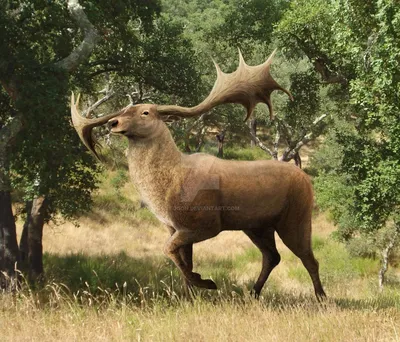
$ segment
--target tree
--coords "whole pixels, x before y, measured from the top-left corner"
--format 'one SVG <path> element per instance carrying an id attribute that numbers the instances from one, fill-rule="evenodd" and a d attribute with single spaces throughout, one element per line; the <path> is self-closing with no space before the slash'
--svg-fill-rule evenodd
<path id="1" fill-rule="evenodd" d="M 383 229 L 389 229 L 392 233 L 387 235 L 382 261 L 383 266 L 380 272 L 380 284 L 382 286 L 388 255 L 398 239 L 398 232 L 400 228 L 399 210 L 400 194 L 397 185 L 400 180 L 400 141 L 399 137 L 400 125 L 398 118 L 399 108 L 398 90 L 400 85 L 399 68 L 400 44 L 398 38 L 400 31 L 400 10 L 396 1 L 385 0 L 368 2 L 360 1 L 345 2 L 341 1 L 294 1 L 278 29 L 292 51 L 301 52 L 308 56 L 325 82 L 341 84 L 341 101 L 348 119 L 353 119 L 354 128 L 336 132 L 335 141 L 341 148 L 343 155 L 339 169 L 332 171 L 338 180 L 342 174 L 342 182 L 351 192 L 355 202 L 346 204 L 338 213 L 340 223 L 340 217 L 349 213 L 358 221 L 357 225 L 348 226 L 350 233 L 345 237 L 350 238 L 357 232 L 367 235 L 375 235 Z M 334 208 L 333 200 L 327 207 Z"/>
<path id="2" fill-rule="evenodd" d="M 162 5 L 165 12 L 183 22 L 186 28 L 185 34 L 192 42 L 198 57 L 197 67 L 202 76 L 201 83 L 198 93 L 198 99 L 204 98 L 212 87 L 216 77 L 215 68 L 211 60 L 212 57 L 220 66 L 224 72 L 232 72 L 238 67 L 238 55 L 237 48 L 240 47 L 247 62 L 251 65 L 260 63 L 274 50 L 269 45 L 274 37 L 271 33 L 274 25 L 279 19 L 287 6 L 287 1 L 265 1 L 253 0 L 249 1 L 237 0 L 228 2 L 224 1 L 201 1 L 197 0 L 181 1 L 174 0 L 170 1 L 163 1 Z M 192 141 L 194 146 L 189 150 L 197 150 L 197 136 L 203 137 L 200 122 L 204 124 L 209 130 L 221 132 L 225 130 L 227 135 L 233 135 L 231 141 L 240 142 L 245 139 L 249 140 L 249 132 L 243 124 L 244 113 L 242 109 L 236 106 L 222 106 L 216 111 L 194 125 L 184 122 L 180 125 L 176 125 L 176 137 L 185 141 L 185 150 L 188 151 L 188 142 Z M 193 129 L 193 139 L 191 136 L 183 126 Z M 263 113 L 268 111 L 261 107 L 256 110 Z"/>
<path id="3" fill-rule="evenodd" d="M 250 65 L 260 63 L 273 49 L 279 43 L 274 37 L 273 28 L 280 19 L 288 6 L 288 1 L 283 1 L 235 0 L 228 3 L 220 1 L 213 2 L 206 5 L 195 0 L 184 3 L 169 2 L 165 5 L 171 13 L 184 17 L 187 28 L 187 35 L 193 39 L 195 44 L 205 52 L 206 60 L 202 62 L 202 69 L 208 73 L 203 78 L 210 89 L 215 78 L 215 74 L 212 64 L 207 62 L 209 58 L 207 52 L 221 65 L 222 70 L 230 72 L 236 69 L 238 62 L 237 47 L 241 48 L 246 60 Z M 280 98 L 274 102 L 279 114 L 275 122 L 270 122 L 267 118 L 268 114 L 266 108 L 259 107 L 255 115 L 250 121 L 251 126 L 250 133 L 253 137 L 250 141 L 277 159 L 278 149 L 284 141 L 285 147 L 281 160 L 287 161 L 295 159 L 297 163 L 301 163 L 299 152 L 301 147 L 317 137 L 323 130 L 322 120 L 326 117 L 326 113 L 320 113 L 319 103 L 320 89 L 314 73 L 301 57 L 296 63 L 289 63 L 278 55 L 275 59 L 275 64 L 285 71 L 277 75 L 278 83 L 287 84 L 293 81 L 292 90 L 296 93 L 295 101 L 291 103 L 283 102 Z M 248 139 L 249 133 L 242 124 L 242 112 L 239 108 L 225 107 L 218 110 L 217 119 L 212 115 L 206 118 L 205 123 L 216 126 L 221 131 L 226 129 L 242 138 Z M 275 138 L 271 148 L 257 136 L 256 125 L 261 129 L 263 124 L 267 126 L 269 131 Z M 322 105 L 321 110 L 326 108 Z"/>
<path id="4" fill-rule="evenodd" d="M 288 100 L 284 106 L 280 108 L 280 114 L 275 116 L 272 122 L 266 118 L 267 123 L 275 129 L 270 131 L 274 137 L 272 144 L 272 148 L 267 147 L 260 139 L 250 127 L 250 133 L 257 146 L 269 154 L 273 159 L 288 162 L 294 159 L 296 166 L 302 167 L 301 158 L 299 153 L 302 147 L 306 145 L 323 133 L 326 126 L 322 121 L 327 117 L 327 113 L 320 113 L 326 108 L 320 104 L 320 92 L 319 83 L 314 72 L 307 68 L 305 71 L 298 71 L 290 74 L 291 91 L 294 97 L 293 101 Z M 282 140 L 284 141 L 284 149 L 280 157 L 278 149 Z"/>
<path id="5" fill-rule="evenodd" d="M 68 84 L 67 73 L 75 68 L 83 60 L 87 58 L 99 37 L 77 2 L 70 0 L 67 5 L 56 2 L 51 7 L 42 2 L 1 2 L 1 47 L 6 52 L 2 57 L 0 64 L 0 80 L 8 96 L 1 97 L 3 110 L 1 114 L 3 123 L 19 120 L 21 129 L 13 132 L 12 137 L 4 147 L 4 157 L 1 165 L 5 171 L 1 176 L 8 185 L 5 191 L 7 198 L 6 206 L 11 209 L 10 186 L 10 177 L 14 184 L 26 185 L 25 190 L 27 197 L 29 192 L 35 196 L 46 196 L 49 207 L 54 206 L 67 212 L 75 205 L 71 201 L 63 207 L 57 206 L 57 200 L 51 201 L 51 191 L 55 192 L 62 185 L 58 182 L 64 181 L 64 195 L 68 194 L 67 198 L 73 195 L 87 200 L 89 191 L 94 187 L 93 162 L 87 157 L 75 162 L 71 156 L 73 151 L 77 152 L 78 142 L 72 136 L 72 131 L 68 127 L 67 115 L 68 111 L 65 100 Z M 65 36 L 56 32 L 60 24 L 65 24 L 67 10 L 85 32 L 82 43 L 68 55 L 57 63 L 48 64 L 51 58 L 65 52 L 64 39 L 71 36 L 66 32 Z M 5 246 L 1 260 L 6 262 L 1 269 L 13 279 L 15 264 L 7 265 L 7 259 L 11 259 L 14 263 L 19 261 L 18 250 L 16 242 L 15 225 L 11 210 L 0 219 L 9 222 L 2 227 L 3 236 L 12 236 L 12 249 Z M 39 246 L 33 243 L 41 233 L 42 225 L 39 220 L 36 225 L 32 225 L 29 257 L 33 273 L 41 272 L 41 238 Z M 39 28 L 53 23 L 55 30 L 43 30 L 44 34 L 38 36 Z M 17 176 L 11 177 L 9 171 L 10 166 Z M 65 9 L 64 17 L 56 17 Z M 1 130 L 0 134 L 4 136 L 6 125 Z M 42 45 L 35 43 L 41 38 Z M 22 130 L 25 135 L 19 134 Z"/>
<path id="6" fill-rule="evenodd" d="M 86 92 L 94 94 L 104 85 L 104 74 L 110 75 L 119 82 L 136 82 L 140 87 L 156 89 L 159 96 L 174 95 L 183 97 L 194 90 L 195 76 L 187 88 L 177 87 L 177 71 L 180 66 L 180 75 L 191 79 L 191 67 L 188 61 L 192 56 L 190 46 L 181 38 L 182 27 L 161 17 L 158 1 L 120 1 L 112 3 L 84 1 L 80 4 L 77 0 L 47 2 L 43 0 L 31 2 L 21 1 L 5 1 L 0 4 L 1 47 L 6 53 L 0 57 L 0 81 L 3 86 L 0 117 L 2 149 L 1 157 L 2 184 L 8 184 L 1 189 L 2 208 L 8 208 L 0 218 L 5 249 L 0 252 L 1 268 L 12 277 L 15 263 L 18 259 L 14 220 L 11 209 L 10 190 L 10 177 L 14 188 L 21 189 L 26 200 L 33 204 L 27 219 L 30 268 L 34 277 L 43 271 L 41 260 L 41 239 L 43 223 L 59 214 L 68 219 L 89 207 L 91 192 L 95 186 L 98 168 L 91 157 L 80 144 L 69 123 L 68 95 L 71 89 L 80 88 Z M 162 65 L 171 66 L 171 73 L 160 73 Z M 159 48 L 160 39 L 169 41 Z M 115 97 L 117 102 L 121 102 L 121 97 Z"/>

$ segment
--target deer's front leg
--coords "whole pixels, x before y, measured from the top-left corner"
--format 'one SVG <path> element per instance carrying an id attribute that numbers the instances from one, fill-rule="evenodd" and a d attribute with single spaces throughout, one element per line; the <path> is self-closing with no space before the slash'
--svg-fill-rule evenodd
<path id="1" fill-rule="evenodd" d="M 180 248 L 179 252 L 182 259 L 185 264 L 191 273 L 193 269 L 193 244 L 189 244 L 184 246 Z M 191 298 L 192 294 L 193 294 L 192 289 L 192 285 L 185 276 L 184 278 L 183 276 L 185 294 L 187 298 Z"/>
<path id="2" fill-rule="evenodd" d="M 193 271 L 193 244 L 189 244 L 180 248 L 179 252 L 183 261 L 186 265 L 191 273 L 192 269 Z M 192 290 L 192 286 L 191 284 L 186 277 L 183 277 L 185 295 L 189 298 L 191 297 L 192 293 L 191 288 Z M 171 226 L 167 226 L 171 236 L 175 233 L 176 229 Z"/>
<path id="3" fill-rule="evenodd" d="M 179 231 L 175 231 L 169 239 L 166 244 L 164 248 L 164 252 L 175 264 L 180 270 L 185 278 L 192 284 L 199 287 L 210 289 L 217 289 L 216 285 L 213 281 L 209 279 L 203 280 L 199 274 L 192 272 L 192 267 L 191 262 L 187 263 L 188 260 L 184 260 L 180 252 L 185 250 L 188 252 L 194 242 L 198 242 L 207 239 L 208 237 L 199 236 L 198 232 L 194 233 L 195 232 L 185 231 L 183 232 Z"/>

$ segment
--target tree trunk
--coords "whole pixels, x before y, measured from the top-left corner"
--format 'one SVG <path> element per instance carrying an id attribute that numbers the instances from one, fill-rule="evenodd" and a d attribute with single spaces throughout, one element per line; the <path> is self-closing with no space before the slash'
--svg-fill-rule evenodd
<path id="1" fill-rule="evenodd" d="M 189 141 L 189 137 L 185 137 L 185 143 L 184 148 L 186 153 L 190 153 L 192 152 L 190 146 Z"/>
<path id="2" fill-rule="evenodd" d="M 251 146 L 252 148 L 258 145 L 254 137 L 258 136 L 257 135 L 257 120 L 256 118 L 252 118 L 249 122 L 249 126 L 252 138 L 251 139 Z"/>
<path id="3" fill-rule="evenodd" d="M 17 284 L 18 277 L 15 270 L 19 262 L 19 253 L 16 235 L 16 226 L 12 210 L 11 193 L 11 189 L 9 175 L 9 161 L 8 156 L 9 146 L 22 128 L 22 122 L 19 117 L 14 117 L 8 125 L 1 127 L 0 132 L 0 288 L 9 290 L 13 290 Z"/>
<path id="4" fill-rule="evenodd" d="M 27 201 L 25 207 L 26 218 L 21 236 L 19 245 L 20 261 L 20 269 L 23 271 L 28 271 L 29 267 L 28 266 L 28 256 L 29 252 L 28 239 L 28 230 L 30 215 L 32 208 L 32 201 Z"/>
<path id="5" fill-rule="evenodd" d="M 295 153 L 294 157 L 295 165 L 298 166 L 301 170 L 302 166 L 302 161 L 299 153 L 297 153 L 299 152 Z"/>
<path id="6" fill-rule="evenodd" d="M 0 267 L 0 288 L 10 290 L 14 289 L 16 285 L 17 277 L 15 270 L 19 260 L 19 254 L 16 233 L 16 226 L 12 210 L 11 195 L 9 191 L 0 190 Z"/>
<path id="7" fill-rule="evenodd" d="M 30 280 L 34 281 L 43 275 L 43 248 L 42 244 L 43 228 L 44 224 L 47 205 L 47 201 L 45 197 L 41 196 L 33 199 L 31 210 L 28 214 L 27 219 L 25 225 L 27 228 L 28 252 L 29 276 Z"/>
<path id="8" fill-rule="evenodd" d="M 382 292 L 383 288 L 385 280 L 385 274 L 387 271 L 388 267 L 388 263 L 390 254 L 394 247 L 399 233 L 397 229 L 396 230 L 390 239 L 388 243 L 382 252 L 382 263 L 381 267 L 379 271 L 379 287 Z"/>
<path id="9" fill-rule="evenodd" d="M 225 130 L 222 131 L 222 132 L 216 135 L 216 138 L 218 142 L 218 152 L 217 157 L 222 158 L 223 158 L 223 149 L 225 134 Z"/>
<path id="10" fill-rule="evenodd" d="M 204 125 L 199 131 L 197 135 L 196 134 L 197 145 L 195 150 L 196 152 L 200 152 L 200 150 L 202 147 L 204 143 L 204 137 L 206 130 L 206 126 Z"/>

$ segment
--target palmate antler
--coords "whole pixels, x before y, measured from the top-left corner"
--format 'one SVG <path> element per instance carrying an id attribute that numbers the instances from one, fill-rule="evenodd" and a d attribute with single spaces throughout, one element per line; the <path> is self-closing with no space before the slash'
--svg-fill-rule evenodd
<path id="1" fill-rule="evenodd" d="M 164 117 L 174 118 L 175 117 L 189 117 L 198 116 L 210 110 L 216 106 L 225 103 L 238 103 L 243 105 L 247 111 L 246 120 L 250 117 L 256 105 L 261 102 L 266 103 L 269 109 L 271 120 L 273 117 L 273 110 L 270 95 L 275 90 L 280 90 L 284 92 L 293 100 L 291 93 L 282 87 L 274 80 L 270 74 L 270 66 L 276 49 L 263 64 L 256 66 L 247 66 L 239 49 L 239 68 L 234 72 L 229 74 L 222 72 L 218 65 L 214 61 L 217 71 L 217 79 L 212 90 L 206 99 L 196 106 L 190 108 L 173 105 L 158 105 L 157 110 L 158 114 Z M 74 94 L 72 94 L 71 101 L 71 113 L 73 125 L 82 141 L 89 150 L 100 160 L 99 156 L 94 149 L 97 143 L 92 134 L 92 128 L 105 124 L 111 119 L 123 113 L 126 109 L 95 119 L 88 119 L 81 116 L 78 110 L 79 95 L 75 104 Z"/>
<path id="2" fill-rule="evenodd" d="M 103 116 L 99 118 L 92 119 L 88 119 L 82 116 L 79 112 L 78 108 L 80 96 L 79 94 L 75 103 L 74 93 L 72 93 L 71 98 L 71 116 L 73 125 L 77 132 L 81 140 L 90 151 L 100 160 L 99 156 L 95 150 L 95 146 L 98 144 L 96 140 L 92 134 L 92 129 L 95 127 L 100 126 L 106 123 L 111 119 L 119 115 L 122 112 L 118 112 Z"/>
<path id="3" fill-rule="evenodd" d="M 223 73 L 218 65 L 214 60 L 217 72 L 217 79 L 212 90 L 206 99 L 195 107 L 184 107 L 173 105 L 161 105 L 156 107 L 160 115 L 169 115 L 183 117 L 189 117 L 198 116 L 210 110 L 218 105 L 226 103 L 238 103 L 243 105 L 247 111 L 246 120 L 250 117 L 256 105 L 261 102 L 267 104 L 270 112 L 270 118 L 273 119 L 273 109 L 271 101 L 271 93 L 275 90 L 280 90 L 284 92 L 293 100 L 291 93 L 282 87 L 274 80 L 270 74 L 270 66 L 276 49 L 263 64 L 255 66 L 250 66 L 246 64 L 239 49 L 239 66 L 237 70 L 231 73 Z"/>

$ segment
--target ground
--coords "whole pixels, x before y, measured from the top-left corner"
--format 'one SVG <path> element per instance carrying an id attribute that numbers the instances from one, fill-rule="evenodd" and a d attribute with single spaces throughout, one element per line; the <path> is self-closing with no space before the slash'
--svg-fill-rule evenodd
<path id="1" fill-rule="evenodd" d="M 29 290 L 26 286 L 17 294 L 0 297 L 0 333 L 3 341 L 80 341 L 84 340 L 107 341 L 352 341 L 398 341 L 400 332 L 400 300 L 397 268 L 391 267 L 387 285 L 382 293 L 378 289 L 377 273 L 379 268 L 379 260 L 351 258 L 343 245 L 332 239 L 331 234 L 335 229 L 324 214 L 316 209 L 313 221 L 314 231 L 313 244 L 316 256 L 320 263 L 321 278 L 328 296 L 328 300 L 321 304 L 314 298 L 311 281 L 300 261 L 277 239 L 282 261 L 272 273 L 258 301 L 248 293 L 260 270 L 262 256 L 242 232 L 224 232 L 215 238 L 196 245 L 194 251 L 195 269 L 205 277 L 212 277 L 220 287 L 218 291 L 198 290 L 192 300 L 185 299 L 180 276 L 175 267 L 161 252 L 169 233 L 147 210 L 140 208 L 137 195 L 127 183 L 116 190 L 113 186 L 120 175 L 116 172 L 103 181 L 102 188 L 95 198 L 95 211 L 79 219 L 79 228 L 68 222 L 59 226 L 49 225 L 45 227 L 44 240 L 46 280 L 43 287 Z M 18 222 L 19 234 L 22 222 Z"/>

